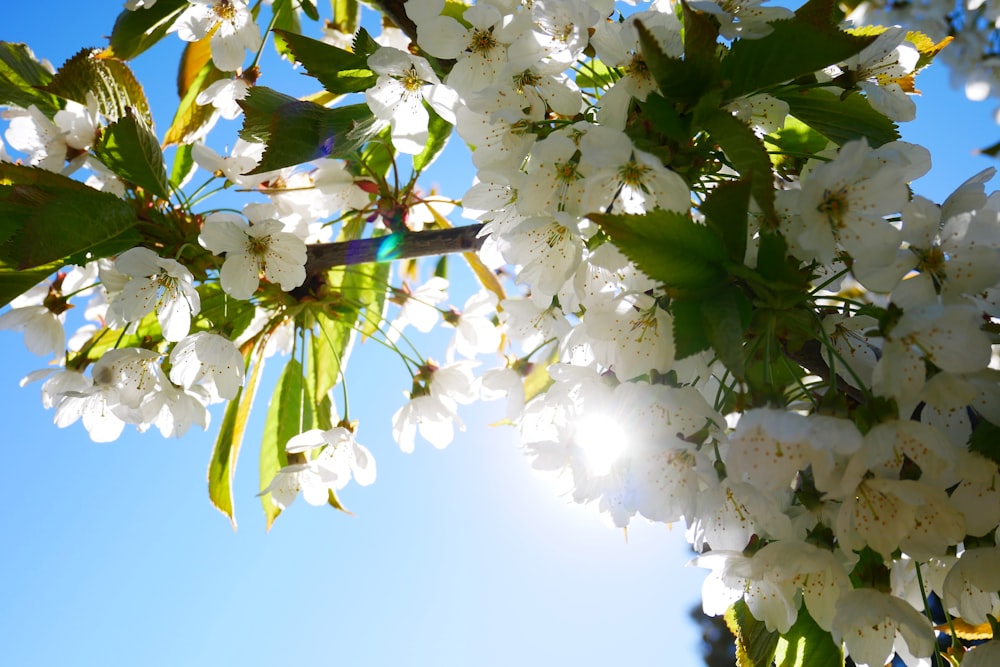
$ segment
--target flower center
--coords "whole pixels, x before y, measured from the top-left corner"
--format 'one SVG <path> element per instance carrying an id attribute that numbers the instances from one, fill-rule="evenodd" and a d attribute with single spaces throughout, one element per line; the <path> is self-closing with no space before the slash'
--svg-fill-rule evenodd
<path id="1" fill-rule="evenodd" d="M 519 94 L 523 94 L 525 89 L 536 86 L 541 80 L 540 76 L 528 70 L 522 72 L 513 76 L 512 79 L 516 90 Z"/>
<path id="2" fill-rule="evenodd" d="M 269 236 L 257 237 L 248 237 L 247 246 L 247 251 L 250 255 L 261 258 L 268 253 L 271 241 L 271 237 Z"/>
<path id="3" fill-rule="evenodd" d="M 496 46 L 497 42 L 493 35 L 491 30 L 479 30 L 477 29 L 472 36 L 469 45 L 468 50 L 479 55 L 485 55 L 491 52 Z"/>
<path id="4" fill-rule="evenodd" d="M 631 60 L 624 68 L 627 73 L 637 79 L 644 80 L 650 77 L 648 66 L 643 56 L 639 53 L 634 53 Z"/>
<path id="5" fill-rule="evenodd" d="M 236 9 L 231 0 L 220 0 L 213 5 L 213 10 L 216 16 L 222 21 L 233 21 L 236 16 Z"/>
<path id="6" fill-rule="evenodd" d="M 419 76 L 416 71 L 415 66 L 411 65 L 404 75 L 398 80 L 408 92 L 417 92 L 426 84 Z"/>
<path id="7" fill-rule="evenodd" d="M 843 218 L 848 209 L 849 203 L 847 196 L 846 188 L 842 188 L 836 191 L 824 190 L 823 199 L 817 208 L 818 211 L 826 216 L 831 225 L 837 228 L 844 228 Z"/>
<path id="8" fill-rule="evenodd" d="M 633 158 L 621 168 L 618 173 L 622 182 L 632 188 L 639 188 L 643 182 L 643 178 L 649 170 L 649 166 L 637 163 Z"/>
<path id="9" fill-rule="evenodd" d="M 577 166 L 571 162 L 566 162 L 562 163 L 556 164 L 556 179 L 565 183 L 570 183 L 578 178 Z"/>

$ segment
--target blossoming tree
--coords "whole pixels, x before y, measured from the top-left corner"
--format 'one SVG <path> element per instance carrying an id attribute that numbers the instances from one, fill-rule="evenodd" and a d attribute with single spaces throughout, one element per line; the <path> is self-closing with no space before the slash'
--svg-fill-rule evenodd
<path id="1" fill-rule="evenodd" d="M 374 339 L 394 351 L 413 377 L 408 399 L 386 427 L 404 452 L 420 438 L 442 449 L 452 441 L 460 404 L 503 397 L 532 464 L 566 479 L 577 502 L 591 504 L 622 529 L 634 519 L 685 524 L 699 564 L 712 570 L 704 589 L 704 609 L 727 617 L 742 665 L 792 665 L 885 664 L 896 654 L 909 665 L 991 665 L 992 642 L 969 649 L 967 640 L 993 637 L 1000 604 L 1000 471 L 1000 199 L 985 192 L 992 170 L 973 176 L 940 204 L 907 187 L 931 167 L 927 150 L 900 140 L 898 124 L 914 118 L 915 75 L 948 45 L 949 37 L 892 26 L 853 26 L 831 0 L 811 0 L 797 10 L 709 0 L 616 5 L 608 0 L 489 0 L 469 6 L 448 0 L 377 2 L 381 23 L 363 22 L 357 1 L 336 0 L 325 22 L 313 0 L 129 0 L 104 49 L 84 50 L 55 69 L 22 44 L 0 43 L 0 91 L 7 147 L 0 154 L 0 302 L 0 328 L 23 330 L 28 349 L 52 362 L 33 376 L 59 428 L 80 421 L 94 441 L 113 441 L 128 424 L 173 438 L 209 423 L 209 405 L 225 403 L 209 468 L 209 498 L 232 519 L 231 482 L 267 357 L 283 358 L 284 370 L 269 396 L 260 452 L 260 497 L 269 525 L 300 493 L 308 504 L 341 507 L 337 491 L 376 479 L 375 455 L 357 441 L 345 390 L 354 340 Z M 180 67 L 181 100 L 166 133 L 156 134 L 149 105 L 127 62 L 166 38 L 187 41 Z M 458 192 L 427 196 L 417 183 L 450 139 L 467 144 L 476 173 Z M 447 307 L 449 282 L 441 275 L 415 285 L 417 258 L 459 253 L 482 288 L 460 308 Z M 270 42 L 317 81 L 314 94 L 299 98 L 262 85 L 259 56 Z M 441 362 L 411 351 L 407 330 L 430 331 L 440 324 L 454 330 Z M 240 141 L 224 156 L 205 143 L 220 119 L 240 122 Z M 447 214 L 458 204 L 470 224 L 454 227 Z"/>

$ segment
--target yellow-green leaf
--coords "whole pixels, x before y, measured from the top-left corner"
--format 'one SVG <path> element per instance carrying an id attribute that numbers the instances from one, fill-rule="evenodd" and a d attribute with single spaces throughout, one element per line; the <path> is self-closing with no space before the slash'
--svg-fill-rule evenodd
<path id="1" fill-rule="evenodd" d="M 207 474 L 210 502 L 231 521 L 234 531 L 237 526 L 233 496 L 232 485 L 240 450 L 264 364 L 263 345 L 255 348 L 250 347 L 244 351 L 246 383 L 237 393 L 227 406 L 211 457 Z"/>

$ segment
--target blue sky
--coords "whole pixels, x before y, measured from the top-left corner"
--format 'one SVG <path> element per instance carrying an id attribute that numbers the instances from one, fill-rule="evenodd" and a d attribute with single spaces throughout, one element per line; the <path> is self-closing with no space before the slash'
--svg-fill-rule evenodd
<path id="1" fill-rule="evenodd" d="M 402 403 L 408 379 L 398 361 L 369 345 L 357 349 L 351 371 L 352 417 L 362 420 L 359 438 L 378 458 L 378 481 L 370 488 L 347 487 L 342 498 L 355 517 L 297 502 L 266 535 L 257 500 L 255 448 L 267 392 L 263 392 L 236 481 L 238 532 L 208 503 L 204 478 L 215 429 L 171 441 L 129 430 L 114 444 L 94 445 L 79 424 L 60 431 L 40 404 L 37 385 L 19 389 L 17 380 L 44 363 L 24 351 L 20 335 L 0 331 L 0 415 L 8 502 L 0 521 L 0 665 L 124 665 L 309 664 L 476 666 L 508 665 L 699 665 L 698 637 L 686 614 L 698 600 L 703 572 L 683 565 L 690 557 L 680 528 L 635 524 L 627 541 L 588 510 L 571 504 L 531 472 L 511 429 L 485 426 L 501 417 L 499 405 L 487 405 L 462 412 L 468 427 L 444 453 L 420 441 L 414 455 L 403 455 L 391 439 L 390 416 Z M 989 104 L 972 105 L 946 86 L 947 72 L 933 69 L 920 77 L 919 119 L 903 128 L 904 138 L 931 146 L 935 168 L 915 189 L 939 201 L 964 179 L 993 162 L 970 152 L 1000 138 Z M 57 65 L 85 45 L 104 45 L 120 3 L 38 0 L 5 7 L 0 39 L 26 42 Z M 180 44 L 170 39 L 165 47 L 140 57 L 134 67 L 150 98 L 162 134 L 176 101 L 173 69 Z M 437 177 L 460 193 L 469 176 L 457 161 Z M 296 73 L 286 80 L 273 67 L 261 82 L 278 88 L 304 85 Z M 269 375 L 276 377 L 281 363 L 272 362 Z"/>

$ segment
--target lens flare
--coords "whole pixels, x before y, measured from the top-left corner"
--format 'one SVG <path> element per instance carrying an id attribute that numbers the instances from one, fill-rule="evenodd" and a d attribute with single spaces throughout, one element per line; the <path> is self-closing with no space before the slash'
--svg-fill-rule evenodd
<path id="1" fill-rule="evenodd" d="M 623 425 L 608 415 L 601 413 L 584 415 L 579 421 L 576 428 L 576 443 L 582 452 L 585 464 L 592 475 L 600 477 L 608 474 L 615 463 L 627 447 L 628 440 L 627 433 Z"/>

